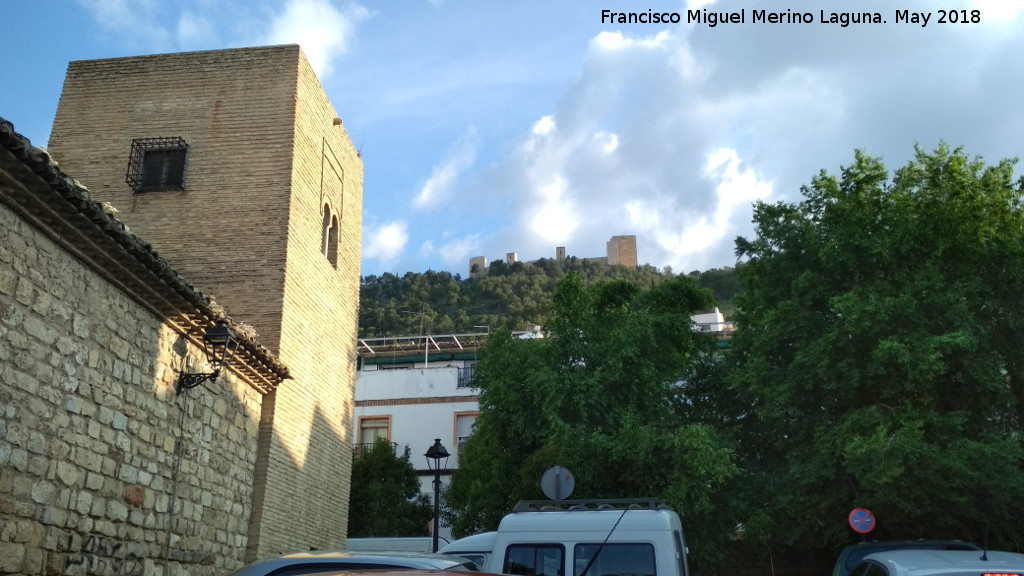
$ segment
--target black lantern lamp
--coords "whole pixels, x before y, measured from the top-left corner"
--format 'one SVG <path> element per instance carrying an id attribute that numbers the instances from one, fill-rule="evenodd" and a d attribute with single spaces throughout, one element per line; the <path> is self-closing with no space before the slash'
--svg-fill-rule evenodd
<path id="1" fill-rule="evenodd" d="M 441 472 L 447 468 L 447 462 L 450 455 L 446 449 L 441 443 L 438 437 L 432 446 L 430 446 L 424 456 L 426 457 L 429 469 L 434 472 L 433 489 L 434 487 L 434 512 L 432 538 L 433 552 L 437 553 L 439 546 L 439 510 L 440 476 Z M 443 458 L 444 462 L 440 462 Z"/>
<path id="2" fill-rule="evenodd" d="M 227 368 L 240 343 L 237 337 L 228 324 L 227 320 L 219 320 L 215 326 L 207 330 L 203 337 L 204 350 L 209 362 L 213 366 L 213 371 L 209 373 L 188 373 L 181 372 L 175 386 L 176 393 L 180 395 L 186 390 L 196 387 L 208 381 L 216 381 L 222 369 Z"/>

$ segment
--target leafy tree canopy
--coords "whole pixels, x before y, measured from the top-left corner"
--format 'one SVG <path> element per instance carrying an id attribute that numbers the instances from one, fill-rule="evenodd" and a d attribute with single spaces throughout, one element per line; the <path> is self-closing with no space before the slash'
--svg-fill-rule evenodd
<path id="1" fill-rule="evenodd" d="M 490 336 L 482 359 L 476 364 L 474 385 L 479 387 L 481 414 L 446 495 L 446 517 L 457 536 L 494 528 L 519 499 L 544 498 L 538 483 L 544 470 L 556 464 L 568 467 L 577 478 L 573 498 L 659 497 L 669 500 L 694 529 L 689 534 L 698 539 L 702 528 L 725 530 L 710 517 L 715 488 L 734 472 L 731 449 L 709 426 L 687 422 L 686 382 L 698 363 L 712 357 L 715 342 L 690 329 L 690 315 L 712 305 L 711 293 L 686 276 L 674 277 L 644 289 L 622 279 L 586 285 L 579 274 L 568 274 L 558 285 L 547 338 L 521 341 L 504 330 Z"/>
<path id="2" fill-rule="evenodd" d="M 732 343 L 731 393 L 738 395 L 730 419 L 743 471 L 733 493 L 746 506 L 747 537 L 784 545 L 835 549 L 855 538 L 845 520 L 854 507 L 871 508 L 879 522 L 872 538 L 954 537 L 1021 550 L 1024 531 L 1024 482 L 1021 428 L 1024 379 L 1024 214 L 1021 203 L 1024 181 L 1013 179 L 1014 161 L 990 165 L 943 145 L 929 153 L 917 147 L 915 158 L 890 177 L 880 160 L 857 151 L 853 163 L 836 176 L 822 171 L 804 190 L 800 203 L 758 203 L 755 208 L 756 237 L 737 239 L 737 255 L 746 262 L 739 270 L 745 290 L 737 299 L 739 329 Z"/>
<path id="3" fill-rule="evenodd" d="M 410 460 L 410 448 L 406 446 L 402 455 L 397 455 L 392 444 L 380 437 L 375 443 L 358 451 L 353 459 L 350 495 L 348 537 L 402 537 L 425 536 L 429 534 L 428 522 L 434 517 L 429 497 L 420 493 L 418 476 Z"/>
<path id="4" fill-rule="evenodd" d="M 405 336 L 429 333 L 460 333 L 481 331 L 480 326 L 524 331 L 531 324 L 543 325 L 550 319 L 554 309 L 553 297 L 557 284 L 568 273 L 579 273 L 586 284 L 622 278 L 644 290 L 673 277 L 670 269 L 660 271 L 649 264 L 637 267 L 607 266 L 599 262 L 570 257 L 560 264 L 555 259 L 542 259 L 529 263 L 518 262 L 510 266 L 499 260 L 492 262 L 485 277 L 464 279 L 446 272 L 406 273 L 403 277 L 388 273 L 363 277 L 360 290 L 359 337 Z M 729 311 L 729 303 L 739 286 L 737 275 L 731 267 L 690 274 L 700 285 L 712 289 L 717 305 Z"/>

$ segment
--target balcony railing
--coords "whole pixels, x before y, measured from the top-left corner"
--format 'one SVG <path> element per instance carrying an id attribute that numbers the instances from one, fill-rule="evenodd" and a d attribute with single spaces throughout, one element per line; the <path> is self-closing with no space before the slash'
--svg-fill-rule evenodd
<path id="1" fill-rule="evenodd" d="M 360 456 L 365 451 L 369 450 L 375 445 L 372 443 L 354 444 L 354 456 Z M 393 451 L 398 455 L 398 444 L 394 442 L 390 442 Z"/>

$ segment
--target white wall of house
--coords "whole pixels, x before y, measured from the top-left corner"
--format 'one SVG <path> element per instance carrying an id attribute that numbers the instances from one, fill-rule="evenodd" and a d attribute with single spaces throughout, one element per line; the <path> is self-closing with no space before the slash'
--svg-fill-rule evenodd
<path id="1" fill-rule="evenodd" d="M 420 471 L 421 491 L 433 498 L 433 475 L 428 473 L 427 460 L 423 455 L 438 437 L 451 455 L 447 464 L 448 473 L 442 475 L 442 484 L 447 486 L 451 471 L 458 467 L 459 439 L 469 435 L 472 423 L 479 411 L 476 389 L 459 386 L 459 368 L 464 366 L 463 360 L 450 363 L 418 364 L 410 368 L 380 369 L 371 365 L 357 372 L 353 437 L 357 443 L 367 443 L 373 434 L 366 429 L 372 421 L 379 424 L 382 419 L 386 419 L 386 435 L 396 445 L 400 454 L 408 445 L 411 452 L 410 462 Z M 439 535 L 443 538 L 452 539 L 450 529 L 442 526 Z"/>

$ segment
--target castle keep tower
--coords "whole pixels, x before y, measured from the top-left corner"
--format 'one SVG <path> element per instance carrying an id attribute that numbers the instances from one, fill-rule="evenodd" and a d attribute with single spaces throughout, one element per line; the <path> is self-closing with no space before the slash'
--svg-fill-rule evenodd
<path id="1" fill-rule="evenodd" d="M 637 267 L 636 235 L 619 235 L 611 237 L 607 244 L 607 265 L 620 265 L 633 268 Z"/>
<path id="2" fill-rule="evenodd" d="M 68 70 L 48 149 L 61 168 L 81 181 L 97 200 L 111 203 L 122 220 L 199 289 L 214 296 L 238 321 L 253 325 L 261 341 L 291 370 L 292 377 L 263 401 L 247 559 L 312 548 L 341 548 L 345 536 L 352 446 L 350 437 L 354 382 L 361 233 L 363 164 L 300 47 L 292 45 L 72 62 Z"/>

